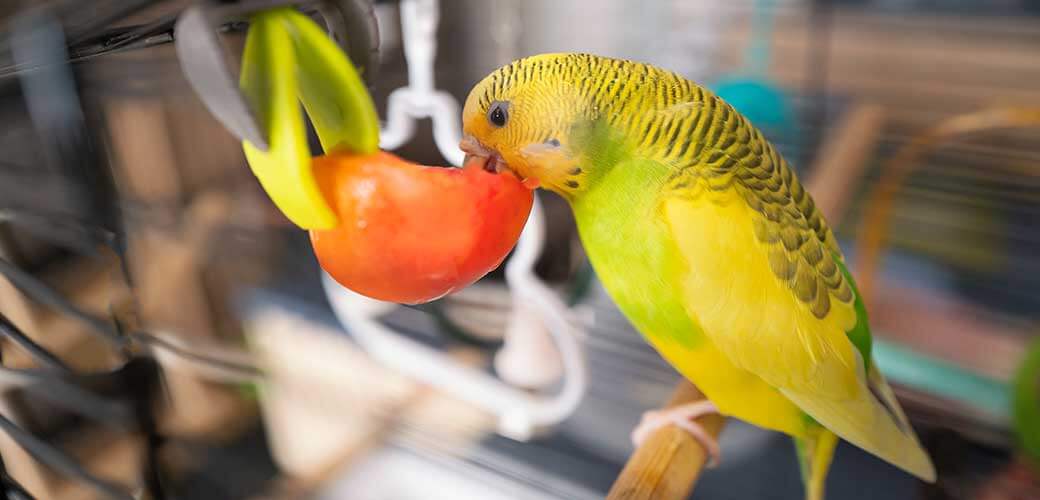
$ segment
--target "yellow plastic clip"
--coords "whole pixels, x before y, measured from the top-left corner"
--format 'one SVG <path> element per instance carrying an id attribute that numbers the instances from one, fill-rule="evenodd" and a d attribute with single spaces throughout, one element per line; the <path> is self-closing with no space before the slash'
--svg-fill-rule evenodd
<path id="1" fill-rule="evenodd" d="M 324 151 L 346 150 L 363 155 L 378 150 L 378 119 L 373 102 L 352 63 L 336 44 L 311 19 L 290 8 L 278 8 L 254 15 L 246 39 L 240 78 L 240 87 L 256 113 L 268 140 L 268 150 L 264 151 L 243 140 L 243 148 L 249 165 L 276 206 L 295 224 L 304 229 L 329 229 L 339 224 L 336 215 L 324 199 L 311 170 L 311 161 L 300 104 L 301 100 L 311 119 Z"/>

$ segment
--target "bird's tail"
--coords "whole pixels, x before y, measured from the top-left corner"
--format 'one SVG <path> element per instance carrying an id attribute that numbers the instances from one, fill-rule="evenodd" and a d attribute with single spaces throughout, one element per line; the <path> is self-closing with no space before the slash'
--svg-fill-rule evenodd
<path id="1" fill-rule="evenodd" d="M 832 460 L 835 448 L 838 442 L 838 437 L 833 433 L 819 425 L 805 437 L 794 438 L 795 445 L 800 467 L 805 493 L 806 500 L 824 500 L 825 488 L 825 482 Z"/>

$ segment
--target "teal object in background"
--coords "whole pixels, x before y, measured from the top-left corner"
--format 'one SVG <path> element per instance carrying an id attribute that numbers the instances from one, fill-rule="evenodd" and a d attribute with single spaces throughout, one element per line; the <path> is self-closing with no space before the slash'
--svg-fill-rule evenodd
<path id="1" fill-rule="evenodd" d="M 735 77 L 716 82 L 713 89 L 717 95 L 737 109 L 756 126 L 762 129 L 780 131 L 793 129 L 796 125 L 795 114 L 788 96 L 783 90 L 764 80 L 751 77 L 744 78 Z"/>
<path id="2" fill-rule="evenodd" d="M 1011 400 L 1011 389 L 1006 383 L 965 370 L 954 364 L 923 355 L 890 342 L 879 339 L 875 336 L 873 347 L 873 357 L 879 368 L 889 381 L 958 402 L 985 412 L 1003 421 L 1010 420 Z"/>
<path id="3" fill-rule="evenodd" d="M 710 86 L 715 93 L 745 116 L 757 127 L 762 130 L 766 137 L 775 144 L 787 158 L 796 158 L 798 154 L 798 122 L 791 98 L 784 90 L 769 80 L 766 76 L 770 58 L 770 45 L 774 13 L 772 0 L 758 0 L 755 5 L 751 41 L 745 57 L 744 68 L 735 74 L 721 78 Z"/>

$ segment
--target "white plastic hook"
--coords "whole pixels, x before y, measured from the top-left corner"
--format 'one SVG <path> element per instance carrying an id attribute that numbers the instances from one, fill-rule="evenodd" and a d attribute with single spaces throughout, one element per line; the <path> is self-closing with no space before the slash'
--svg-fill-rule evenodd
<path id="1" fill-rule="evenodd" d="M 325 293 L 336 316 L 367 353 L 384 363 L 455 397 L 493 413 L 499 417 L 499 433 L 520 441 L 528 440 L 542 430 L 559 424 L 576 410 L 586 392 L 587 376 L 584 356 L 577 329 L 568 318 L 567 307 L 560 298 L 523 265 L 537 260 L 543 230 L 535 222 L 534 229 L 535 239 L 518 245 L 516 255 L 520 255 L 520 266 L 506 267 L 507 278 L 516 301 L 525 301 L 546 323 L 561 357 L 564 375 L 561 389 L 554 395 L 539 395 L 511 386 L 479 369 L 457 363 L 440 351 L 409 339 L 384 325 L 377 318 L 393 309 L 395 305 L 370 299 L 344 288 L 327 275 L 322 275 Z M 541 207 L 536 204 L 528 224 L 540 219 Z"/>
<path id="2" fill-rule="evenodd" d="M 439 19 L 439 0 L 403 0 L 400 4 L 403 43 L 408 72 L 408 86 L 396 89 L 388 97 L 387 120 L 380 135 L 380 148 L 390 150 L 397 149 L 413 137 L 416 119 L 428 118 L 432 120 L 434 138 L 437 148 L 448 161 L 457 166 L 463 164 L 464 154 L 458 147 L 461 136 L 460 126 L 458 121 L 459 107 L 452 94 L 435 89 L 433 67 L 436 51 L 436 29 Z"/>
<path id="3" fill-rule="evenodd" d="M 439 351 L 410 340 L 382 324 L 377 317 L 393 309 L 395 305 L 372 300 L 346 290 L 325 274 L 323 281 L 326 293 L 337 317 L 368 353 L 382 362 L 444 391 L 499 415 L 501 434 L 520 440 L 530 439 L 538 429 L 557 425 L 574 412 L 585 393 L 587 382 L 585 362 L 578 331 L 569 319 L 570 308 L 534 273 L 534 266 L 544 247 L 545 225 L 543 210 L 537 198 L 513 255 L 506 264 L 506 279 L 513 298 L 514 311 L 504 341 L 505 345 L 496 357 L 495 364 L 501 380 L 482 371 L 459 364 Z M 438 0 L 404 0 L 400 3 L 403 44 L 409 72 L 409 85 L 395 90 L 388 97 L 387 120 L 381 133 L 380 148 L 394 150 L 413 138 L 416 119 L 432 118 L 435 143 L 443 156 L 456 166 L 463 163 L 464 155 L 458 146 L 461 139 L 458 102 L 449 93 L 435 89 L 433 75 L 439 7 Z M 544 387 L 558 380 L 562 371 L 563 385 L 556 395 L 533 394 L 512 386 L 528 388 Z"/>
<path id="4" fill-rule="evenodd" d="M 536 197 L 535 202 L 521 237 L 505 269 L 506 280 L 512 296 L 512 311 L 506 331 L 502 349 L 496 354 L 494 366 L 498 375 L 511 384 L 529 389 L 545 387 L 559 379 L 563 368 L 561 348 L 554 346 L 546 327 L 561 329 L 566 321 L 565 315 L 570 311 L 547 286 L 534 274 L 534 268 L 544 248 L 545 228 L 543 208 Z M 568 360 L 567 364 L 575 364 L 574 360 Z"/>

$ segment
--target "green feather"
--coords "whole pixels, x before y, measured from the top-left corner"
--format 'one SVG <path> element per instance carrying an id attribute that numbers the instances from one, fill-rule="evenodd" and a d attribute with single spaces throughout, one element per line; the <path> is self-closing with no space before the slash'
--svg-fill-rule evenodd
<path id="1" fill-rule="evenodd" d="M 855 299 L 854 307 L 857 314 L 857 322 L 853 329 L 846 333 L 849 339 L 857 349 L 862 357 L 864 362 L 864 368 L 869 371 L 869 369 L 872 365 L 872 338 L 866 309 L 855 281 L 840 257 L 833 255 L 835 262 L 854 291 Z"/>

